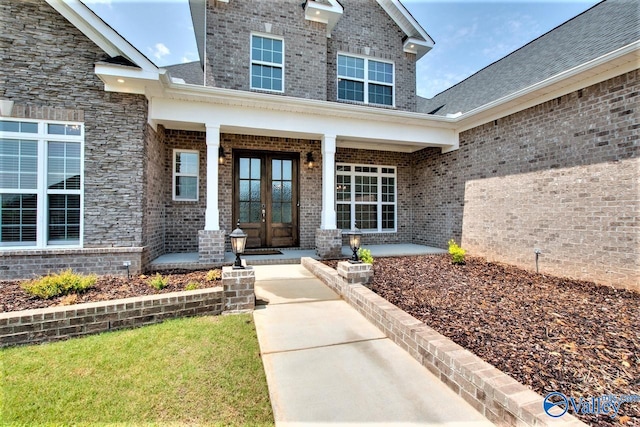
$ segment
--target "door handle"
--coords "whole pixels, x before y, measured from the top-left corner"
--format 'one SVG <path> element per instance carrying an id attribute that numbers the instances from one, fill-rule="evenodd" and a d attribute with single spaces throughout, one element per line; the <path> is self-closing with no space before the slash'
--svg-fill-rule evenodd
<path id="1" fill-rule="evenodd" d="M 264 209 L 262 209 L 262 221 L 263 223 L 266 222 L 266 210 Z"/>

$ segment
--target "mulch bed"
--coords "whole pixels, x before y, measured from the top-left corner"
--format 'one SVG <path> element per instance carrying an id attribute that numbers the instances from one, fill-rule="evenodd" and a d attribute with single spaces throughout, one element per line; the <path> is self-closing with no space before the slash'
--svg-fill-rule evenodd
<path id="1" fill-rule="evenodd" d="M 448 254 L 397 258 L 376 258 L 374 267 L 373 291 L 542 395 L 556 390 L 570 397 L 597 397 L 606 394 L 640 394 L 640 294 L 598 285 L 593 283 L 532 273 L 507 265 L 488 262 L 481 258 L 468 257 L 465 265 L 453 265 Z M 95 287 L 77 296 L 77 303 L 99 301 L 185 290 L 187 283 L 198 282 L 203 287 L 220 286 L 220 281 L 206 281 L 206 271 L 172 271 L 163 273 L 169 280 L 168 287 L 159 292 L 148 285 L 148 276 L 121 277 L 100 276 Z M 28 296 L 20 287 L 18 281 L 0 281 L 0 312 L 64 305 L 63 297 L 46 300 Z M 640 403 L 623 403 L 616 419 L 604 416 L 579 415 L 584 422 L 601 426 L 640 425 Z M 334 268 L 337 262 L 326 262 Z"/>
<path id="2" fill-rule="evenodd" d="M 488 262 L 481 258 L 467 258 L 466 265 L 452 265 L 449 254 L 398 258 L 376 258 L 374 265 L 374 277 L 371 289 L 392 303 L 542 395 L 557 391 L 569 397 L 596 397 L 608 394 L 623 395 L 640 394 L 640 294 L 585 282 L 529 272 L 507 265 Z M 615 420 L 605 415 L 580 415 L 580 419 L 589 424 L 601 426 L 640 425 L 640 403 L 623 403 Z"/>
<path id="3" fill-rule="evenodd" d="M 221 280 L 210 281 L 206 280 L 207 271 L 174 270 L 161 273 L 168 281 L 168 286 L 159 291 L 149 285 L 149 280 L 155 276 L 140 275 L 129 278 L 125 276 L 99 276 L 95 286 L 80 294 L 71 298 L 65 297 L 58 297 L 46 300 L 28 295 L 20 286 L 20 281 L 0 281 L 0 312 L 7 312 L 66 305 L 70 303 L 81 303 L 102 301 L 148 295 L 160 294 L 185 290 L 186 285 L 193 282 L 199 283 L 201 288 L 221 286 Z"/>

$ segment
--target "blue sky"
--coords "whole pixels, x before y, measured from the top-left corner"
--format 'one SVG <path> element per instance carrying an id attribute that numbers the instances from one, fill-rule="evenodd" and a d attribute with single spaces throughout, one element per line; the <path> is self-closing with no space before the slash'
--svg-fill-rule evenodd
<path id="1" fill-rule="evenodd" d="M 435 48 L 419 61 L 417 67 L 417 90 L 419 95 L 430 97 L 450 87 L 483 68 L 596 4 L 597 0 L 543 0 L 531 1 L 457 0 L 453 1 L 415 0 L 402 0 L 403 4 L 436 42 Z M 82 0 L 97 14 L 156 64 L 162 66 L 197 60 L 198 57 L 187 0 Z M 252 0 L 231 0 L 236 1 L 256 1 Z"/>

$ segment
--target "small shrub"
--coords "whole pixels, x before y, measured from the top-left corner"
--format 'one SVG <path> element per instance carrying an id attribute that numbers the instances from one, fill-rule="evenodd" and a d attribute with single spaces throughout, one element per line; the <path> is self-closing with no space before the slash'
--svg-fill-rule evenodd
<path id="1" fill-rule="evenodd" d="M 149 285 L 157 290 L 161 290 L 165 288 L 168 284 L 168 279 L 164 278 L 160 273 L 157 273 L 154 277 L 149 280 Z"/>
<path id="2" fill-rule="evenodd" d="M 199 283 L 195 282 L 190 282 L 186 285 L 185 290 L 189 291 L 194 290 L 195 290 L 199 289 L 200 285 Z"/>
<path id="3" fill-rule="evenodd" d="M 95 285 L 97 279 L 97 275 L 83 275 L 74 273 L 70 268 L 61 272 L 48 275 L 22 284 L 21 286 L 27 293 L 44 299 L 48 299 L 72 293 L 82 292 Z"/>
<path id="4" fill-rule="evenodd" d="M 209 281 L 215 281 L 220 279 L 221 278 L 221 274 L 220 270 L 214 270 L 216 269 L 212 270 L 209 270 L 206 275 L 206 280 Z"/>
<path id="5" fill-rule="evenodd" d="M 448 251 L 451 255 L 453 264 L 465 264 L 465 257 L 466 251 L 462 248 L 452 239 L 448 242 L 449 248 L 448 246 Z"/>
<path id="6" fill-rule="evenodd" d="M 371 254 L 371 251 L 367 249 L 360 248 L 358 251 L 358 256 L 361 261 L 367 264 L 372 264 L 374 263 L 374 259 Z"/>

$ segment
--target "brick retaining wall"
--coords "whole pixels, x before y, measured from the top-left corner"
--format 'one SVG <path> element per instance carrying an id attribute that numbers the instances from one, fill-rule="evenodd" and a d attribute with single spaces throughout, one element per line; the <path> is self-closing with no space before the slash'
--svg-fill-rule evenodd
<path id="1" fill-rule="evenodd" d="M 301 261 L 303 266 L 313 273 L 383 332 L 389 338 L 412 356 L 467 402 L 491 421 L 499 425 L 558 426 L 583 426 L 587 425 L 566 413 L 562 418 L 554 419 L 544 413 L 542 397 L 517 381 L 389 302 L 361 284 L 349 284 L 333 269 L 311 258 L 304 257 Z"/>
<path id="2" fill-rule="evenodd" d="M 62 307 L 54 307 L 13 312 L 0 313 L 0 347 L 24 344 L 32 344 L 53 341 L 125 328 L 143 326 L 161 322 L 166 319 L 199 315 L 215 315 L 223 313 L 224 303 L 224 294 L 222 286 L 202 290 L 186 291 L 75 305 Z"/>

